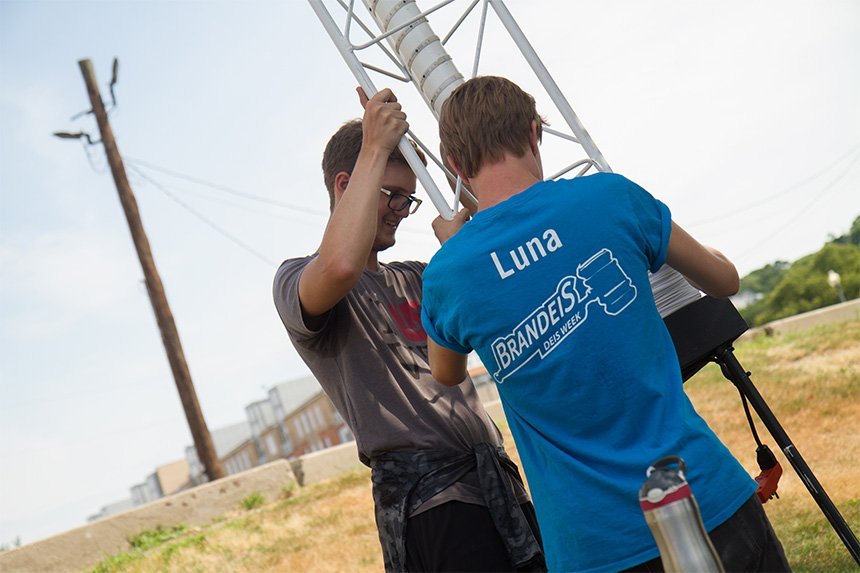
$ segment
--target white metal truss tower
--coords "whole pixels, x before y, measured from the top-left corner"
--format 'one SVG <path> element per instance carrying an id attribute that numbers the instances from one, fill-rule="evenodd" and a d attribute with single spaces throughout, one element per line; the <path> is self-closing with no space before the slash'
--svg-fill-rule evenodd
<path id="1" fill-rule="evenodd" d="M 445 46 L 470 14 L 481 4 L 480 22 L 470 77 L 477 75 L 481 55 L 488 12 L 491 8 L 563 119 L 569 132 L 544 127 L 544 133 L 572 142 L 580 147 L 585 157 L 576 160 L 549 177 L 555 179 L 578 168 L 577 177 L 593 169 L 605 172 L 612 171 L 608 163 L 502 0 L 444 0 L 426 10 L 421 10 L 415 0 L 361 0 L 373 19 L 376 30 L 361 20 L 355 12 L 355 0 L 334 0 L 331 4 L 340 10 L 345 18 L 345 25 L 341 29 L 323 0 L 308 0 L 320 21 L 360 86 L 371 96 L 378 92 L 367 71 L 371 71 L 414 85 L 437 120 L 444 100 L 465 80 Z M 651 277 L 652 290 L 661 315 L 665 316 L 700 298 L 701 294 L 675 271 L 665 266 Z M 449 220 L 457 211 L 461 193 L 468 193 L 458 179 L 452 203 L 441 192 L 405 136 L 399 144 L 399 148 L 440 214 Z M 441 38 L 435 34 L 428 21 L 428 16 L 456 2 L 461 6 L 468 3 L 449 31 Z M 392 71 L 361 61 L 358 55 L 369 48 L 377 48 L 385 54 L 397 71 Z M 431 160 L 454 181 L 455 177 L 444 167 L 441 160 L 411 131 L 410 136 Z M 350 36 L 354 26 L 358 26 L 370 39 L 361 43 L 353 43 Z"/>

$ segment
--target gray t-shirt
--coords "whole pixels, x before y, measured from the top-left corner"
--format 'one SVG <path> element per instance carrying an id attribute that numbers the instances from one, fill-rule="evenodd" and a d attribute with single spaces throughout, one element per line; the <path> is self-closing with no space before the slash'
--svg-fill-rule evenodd
<path id="1" fill-rule="evenodd" d="M 484 409 L 470 380 L 454 387 L 445 387 L 432 378 L 429 368 L 426 335 L 420 321 L 423 263 L 410 261 L 381 264 L 378 272 L 365 271 L 357 284 L 328 314 L 322 327 L 316 331 L 308 328 L 303 319 L 298 294 L 298 285 L 302 271 L 315 256 L 286 260 L 277 271 L 274 283 L 274 300 L 280 316 L 296 349 L 355 435 L 360 458 L 366 464 L 377 453 L 407 449 L 426 449 L 462 453 L 478 443 L 501 444 L 500 433 Z"/>

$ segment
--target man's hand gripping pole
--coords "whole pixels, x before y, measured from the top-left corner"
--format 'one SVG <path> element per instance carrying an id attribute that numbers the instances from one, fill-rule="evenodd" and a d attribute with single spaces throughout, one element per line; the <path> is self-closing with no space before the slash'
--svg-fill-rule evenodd
<path id="1" fill-rule="evenodd" d="M 355 54 L 353 47 L 348 40 L 342 33 L 321 0 L 308 0 L 318 18 L 340 53 L 353 75 L 368 97 L 373 97 L 378 91 L 368 75 L 366 70 Z M 453 206 L 449 205 L 420 159 L 415 149 L 404 135 L 398 144 L 398 148 L 442 217 L 447 220 L 452 220 L 458 212 L 459 193 L 455 193 L 455 199 Z"/>

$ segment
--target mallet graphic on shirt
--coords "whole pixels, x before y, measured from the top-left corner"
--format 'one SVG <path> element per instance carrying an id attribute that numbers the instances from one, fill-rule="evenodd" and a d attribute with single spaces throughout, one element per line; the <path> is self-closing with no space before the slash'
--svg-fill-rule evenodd
<path id="1" fill-rule="evenodd" d="M 634 301 L 637 295 L 636 288 L 609 249 L 603 248 L 577 267 L 576 275 L 565 276 L 557 284 L 553 293 L 526 317 L 506 336 L 497 338 L 491 345 L 497 368 L 493 372 L 494 379 L 500 383 L 536 356 L 542 359 L 561 345 L 570 334 L 582 326 L 588 318 L 589 307 L 594 303 L 610 316 L 617 316 Z"/>

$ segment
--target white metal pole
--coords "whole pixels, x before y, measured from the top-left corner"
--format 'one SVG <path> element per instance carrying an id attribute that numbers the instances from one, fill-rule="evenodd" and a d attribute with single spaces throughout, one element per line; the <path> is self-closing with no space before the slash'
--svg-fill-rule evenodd
<path id="1" fill-rule="evenodd" d="M 500 20 L 504 26 L 554 103 L 564 119 L 587 153 L 595 162 L 600 171 L 611 172 L 611 168 L 575 113 L 565 97 L 502 0 L 489 0 Z"/>
<path id="2" fill-rule="evenodd" d="M 321 0 L 308 0 L 312 8 L 359 84 L 370 98 L 378 92 L 363 66 L 354 53 L 348 41 L 343 35 Z M 398 144 L 398 148 L 401 152 L 438 211 L 444 219 L 451 220 L 457 211 L 449 205 L 435 184 L 425 166 L 421 161 L 416 151 L 405 135 Z"/>

